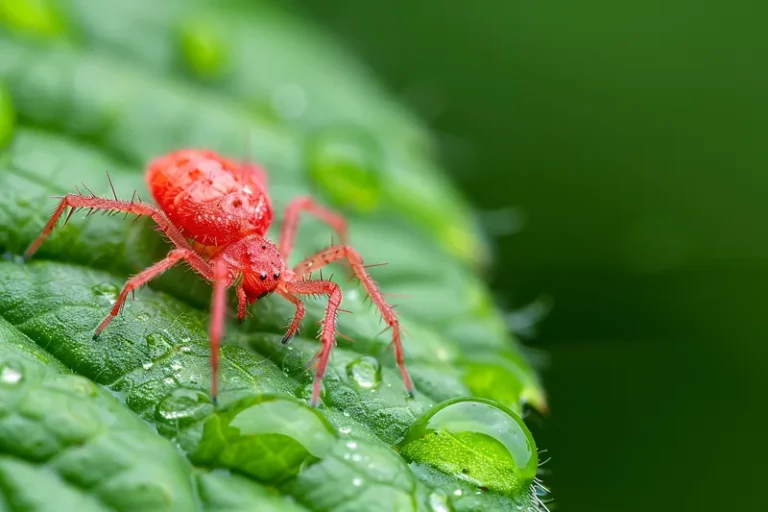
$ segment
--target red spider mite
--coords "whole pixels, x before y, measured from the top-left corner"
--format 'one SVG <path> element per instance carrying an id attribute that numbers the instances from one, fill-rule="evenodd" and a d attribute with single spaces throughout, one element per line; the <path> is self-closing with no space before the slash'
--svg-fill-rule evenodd
<path id="1" fill-rule="evenodd" d="M 281 343 L 288 343 L 297 331 L 305 313 L 301 295 L 328 295 L 328 303 L 320 335 L 322 348 L 314 358 L 315 374 L 311 403 L 314 407 L 318 403 L 322 380 L 336 336 L 337 313 L 342 301 L 342 291 L 336 283 L 328 280 L 310 280 L 310 274 L 337 260 L 346 259 L 391 330 L 397 364 L 409 395 L 413 397 L 413 386 L 404 364 L 400 325 L 394 312 L 366 270 L 361 257 L 348 243 L 346 221 L 338 214 L 320 206 L 307 196 L 294 199 L 287 207 L 277 246 L 264 237 L 273 220 L 272 208 L 266 185 L 266 175 L 260 167 L 252 164 L 241 164 L 206 150 L 184 149 L 151 161 L 146 173 L 147 186 L 159 208 L 135 200 L 125 201 L 71 193 L 63 197 L 39 237 L 26 249 L 25 258 L 30 258 L 51 232 L 64 212 L 69 208 L 65 223 L 76 209 L 103 210 L 151 217 L 175 246 L 166 257 L 128 280 L 109 314 L 95 330 L 95 339 L 119 312 L 129 293 L 183 260 L 213 285 L 209 332 L 212 370 L 211 394 L 214 405 L 217 399 L 219 346 L 224 330 L 227 288 L 234 287 L 238 301 L 238 321 L 245 319 L 247 305 L 275 292 L 296 306 L 295 314 Z M 313 214 L 333 228 L 340 236 L 341 244 L 332 246 L 304 260 L 291 270 L 285 266 L 294 243 L 300 211 Z"/>

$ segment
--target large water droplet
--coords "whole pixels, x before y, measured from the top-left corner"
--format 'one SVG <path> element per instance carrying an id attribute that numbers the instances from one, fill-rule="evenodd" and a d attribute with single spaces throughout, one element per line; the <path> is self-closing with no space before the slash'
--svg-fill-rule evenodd
<path id="1" fill-rule="evenodd" d="M 23 378 L 22 366 L 12 361 L 8 361 L 0 366 L 0 384 L 12 386 L 19 384 Z"/>
<path id="2" fill-rule="evenodd" d="M 102 283 L 91 286 L 91 291 L 99 298 L 108 301 L 111 305 L 115 304 L 119 295 L 120 289 L 115 284 L 109 283 Z"/>
<path id="3" fill-rule="evenodd" d="M 380 383 L 381 379 L 381 366 L 378 360 L 370 356 L 363 356 L 349 363 L 346 368 L 347 374 L 354 383 L 359 387 L 365 389 L 372 388 Z"/>
<path id="4" fill-rule="evenodd" d="M 261 395 L 243 399 L 220 411 L 206 421 L 202 439 L 192 458 L 195 464 L 210 467 L 222 467 L 246 474 L 262 482 L 278 482 L 297 474 L 301 468 L 322 458 L 332 446 L 337 436 L 330 423 L 314 409 L 293 398 L 273 395 Z"/>
<path id="5" fill-rule="evenodd" d="M 208 395 L 198 390 L 180 388 L 174 390 L 172 393 L 159 402 L 156 409 L 156 416 L 161 420 L 180 420 L 200 417 L 202 412 L 210 406 Z"/>
<path id="6" fill-rule="evenodd" d="M 466 398 L 457 398 L 439 404 L 415 422 L 399 446 L 401 453 L 411 461 L 427 464 L 472 484 L 515 497 L 527 496 L 537 470 L 537 452 L 533 438 L 520 417 L 508 408 L 489 400 Z"/>
<path id="7" fill-rule="evenodd" d="M 336 127 L 331 129 L 323 129 L 310 136 L 306 151 L 307 165 L 311 179 L 323 190 L 330 200 L 339 205 L 350 206 L 364 211 L 374 209 L 378 204 L 382 192 L 380 178 L 382 163 L 381 151 L 375 139 L 366 133 L 356 129 Z"/>

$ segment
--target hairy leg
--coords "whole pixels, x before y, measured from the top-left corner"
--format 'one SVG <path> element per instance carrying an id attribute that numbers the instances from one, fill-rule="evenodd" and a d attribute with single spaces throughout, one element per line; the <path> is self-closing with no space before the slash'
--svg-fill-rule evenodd
<path id="1" fill-rule="evenodd" d="M 93 336 L 95 339 L 119 313 L 126 300 L 129 293 L 145 284 L 155 277 L 166 271 L 181 260 L 189 261 L 199 257 L 194 251 L 186 249 L 173 249 L 165 258 L 144 270 L 127 281 L 122 290 L 109 315 L 97 327 Z"/>
<path id="2" fill-rule="evenodd" d="M 316 358 L 315 374 L 311 404 L 314 408 L 318 404 L 322 383 L 322 379 L 325 372 L 331 351 L 335 344 L 336 338 L 336 328 L 338 312 L 342 299 L 342 290 L 337 284 L 330 281 L 295 281 L 288 284 L 286 288 L 288 293 L 305 295 L 324 294 L 329 296 L 328 303 L 321 333 L 322 348 Z"/>
<path id="3" fill-rule="evenodd" d="M 45 226 L 42 233 L 28 248 L 25 253 L 25 258 L 30 258 L 53 230 L 58 220 L 69 207 L 70 211 L 66 218 L 65 223 L 76 209 L 85 208 L 92 210 L 116 211 L 134 215 L 151 217 L 159 227 L 179 249 L 191 249 L 190 245 L 181 233 L 167 218 L 160 210 L 148 204 L 134 201 L 127 201 L 107 199 L 94 196 L 86 196 L 75 194 L 66 194 L 61 200 Z M 213 277 L 208 266 L 200 257 L 188 260 L 191 266 L 208 280 Z"/>
<path id="4" fill-rule="evenodd" d="M 293 248 L 299 217 L 300 211 L 304 210 L 325 222 L 337 232 L 343 245 L 348 245 L 347 224 L 343 217 L 337 213 L 323 207 L 314 202 L 310 197 L 305 196 L 294 199 L 286 208 L 285 217 L 281 229 L 279 239 L 279 251 L 286 263 Z"/>
<path id="5" fill-rule="evenodd" d="M 247 297 L 244 288 L 241 284 L 236 287 L 236 293 L 238 301 L 238 322 L 242 323 L 245 319 L 247 312 L 247 304 L 248 306 Z"/>
<path id="6" fill-rule="evenodd" d="M 278 290 L 278 293 L 284 298 L 294 304 L 296 311 L 295 315 L 281 341 L 283 345 L 289 343 L 298 330 L 305 313 L 305 307 L 303 301 L 289 293 Z"/>
<path id="7" fill-rule="evenodd" d="M 213 265 L 213 291 L 211 305 L 211 319 L 209 329 L 209 338 L 211 354 L 212 379 L 211 388 L 211 395 L 214 406 L 217 404 L 218 388 L 219 352 L 220 342 L 224 333 L 224 324 L 226 312 L 226 291 L 229 286 L 228 270 L 226 264 L 221 260 L 217 260 Z"/>
<path id="8" fill-rule="evenodd" d="M 392 344 L 394 348 L 397 364 L 407 391 L 411 397 L 414 393 L 413 385 L 404 363 L 404 355 L 401 340 L 401 331 L 399 322 L 392 307 L 387 303 L 378 287 L 366 270 L 361 257 L 358 252 L 348 246 L 341 245 L 328 248 L 308 258 L 294 268 L 295 278 L 300 279 L 321 268 L 337 260 L 346 259 L 350 265 L 354 273 L 361 282 L 366 291 L 381 314 L 384 320 L 392 331 Z"/>

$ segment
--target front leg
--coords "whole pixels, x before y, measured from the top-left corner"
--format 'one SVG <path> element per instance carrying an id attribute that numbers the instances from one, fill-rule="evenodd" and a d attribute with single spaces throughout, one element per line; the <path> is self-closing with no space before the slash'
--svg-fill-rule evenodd
<path id="1" fill-rule="evenodd" d="M 337 260 L 346 259 L 366 291 L 381 314 L 384 320 L 392 331 L 392 344 L 394 348 L 397 364 L 409 396 L 413 397 L 414 393 L 413 385 L 404 363 L 404 355 L 401 340 L 401 330 L 399 321 L 392 307 L 387 303 L 378 287 L 366 270 L 361 257 L 357 251 L 345 244 L 328 248 L 305 260 L 294 268 L 295 278 L 299 279 L 304 278 L 313 272 Z"/>
<path id="2" fill-rule="evenodd" d="M 332 348 L 335 346 L 338 311 L 342 300 L 342 290 L 336 283 L 329 281 L 296 281 L 287 283 L 285 296 L 290 294 L 311 295 L 321 294 L 328 295 L 328 301 L 320 338 L 322 343 L 321 351 L 316 357 L 315 373 L 311 403 L 313 407 L 318 405 L 322 382 Z M 288 299 L 295 303 L 302 303 L 297 297 L 292 298 L 296 300 Z M 301 308 L 303 316 L 303 303 Z M 297 305 L 297 314 L 299 309 Z"/>
<path id="3" fill-rule="evenodd" d="M 343 217 L 337 213 L 321 206 L 316 203 L 309 197 L 300 197 L 291 201 L 287 207 L 279 238 L 279 251 L 284 260 L 287 262 L 293 248 L 299 217 L 300 211 L 304 210 L 318 218 L 327 224 L 335 230 L 339 236 L 342 244 L 348 244 L 347 224 Z"/>

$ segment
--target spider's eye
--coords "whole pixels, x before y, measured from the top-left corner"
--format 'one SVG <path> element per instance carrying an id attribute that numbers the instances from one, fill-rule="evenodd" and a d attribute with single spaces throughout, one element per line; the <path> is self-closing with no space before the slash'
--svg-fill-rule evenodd
<path id="1" fill-rule="evenodd" d="M 274 272 L 273 278 L 277 280 L 278 278 L 279 280 L 280 275 L 279 271 L 278 273 L 277 271 L 275 274 Z"/>
<path id="2" fill-rule="evenodd" d="M 266 280 L 267 278 L 267 273 L 265 272 L 261 272 L 259 276 L 262 281 Z"/>

